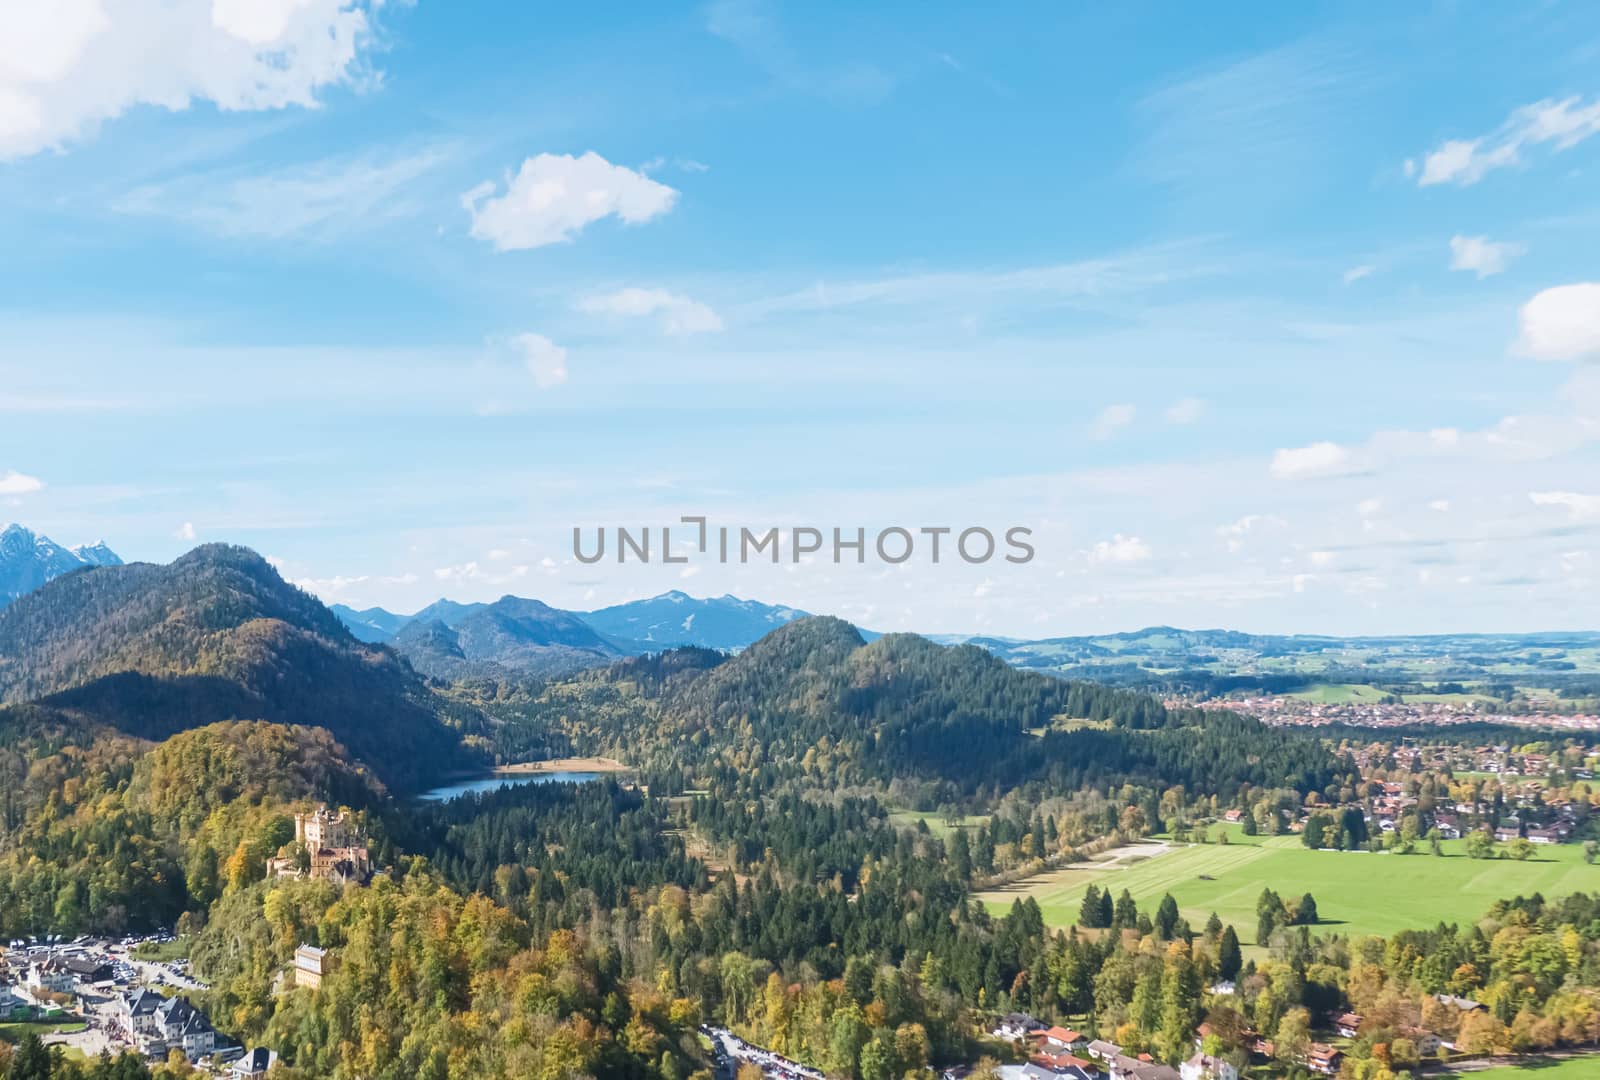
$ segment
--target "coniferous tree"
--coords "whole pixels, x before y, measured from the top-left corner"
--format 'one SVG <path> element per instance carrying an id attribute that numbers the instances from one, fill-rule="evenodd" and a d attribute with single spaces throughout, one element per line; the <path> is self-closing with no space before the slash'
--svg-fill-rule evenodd
<path id="1" fill-rule="evenodd" d="M 1238 977 L 1242 964 L 1242 952 L 1238 938 L 1232 925 L 1228 925 L 1222 932 L 1218 948 L 1218 971 L 1223 978 L 1231 981 Z"/>
<path id="2" fill-rule="evenodd" d="M 1101 911 L 1100 907 L 1101 891 L 1096 885 L 1090 884 L 1087 889 L 1081 901 L 1078 919 L 1079 924 L 1087 928 L 1100 928 L 1104 925 L 1101 921 Z"/>

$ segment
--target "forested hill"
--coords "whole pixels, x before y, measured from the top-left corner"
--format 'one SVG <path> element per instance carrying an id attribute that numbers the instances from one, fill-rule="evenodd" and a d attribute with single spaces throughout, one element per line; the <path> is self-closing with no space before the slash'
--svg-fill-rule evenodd
<path id="1" fill-rule="evenodd" d="M 0 611 L 0 704 L 32 702 L 83 724 L 103 724 L 138 737 L 160 739 L 178 731 L 228 719 L 261 720 L 326 728 L 388 785 L 403 791 L 473 762 L 461 735 L 481 730 L 483 718 L 472 710 L 442 701 L 410 668 L 386 649 L 357 642 L 337 618 L 312 597 L 284 582 L 264 558 L 244 548 L 207 544 L 168 565 L 137 564 L 94 568 L 57 579 Z"/>
<path id="2" fill-rule="evenodd" d="M 975 646 L 944 647 L 912 635 L 889 635 L 867 644 L 850 625 L 834 618 L 815 617 L 796 621 L 771 633 L 738 656 L 717 663 L 713 654 L 690 651 L 632 660 L 549 687 L 546 704 L 580 747 L 619 754 L 648 768 L 725 764 L 835 770 L 845 778 L 916 778 L 952 784 L 964 790 L 1002 790 L 1036 779 L 1062 790 L 1125 776 L 1227 791 L 1244 784 L 1322 791 L 1341 774 L 1344 766 L 1314 739 L 1270 729 L 1234 714 L 1168 710 L 1150 695 L 1020 671 Z"/>

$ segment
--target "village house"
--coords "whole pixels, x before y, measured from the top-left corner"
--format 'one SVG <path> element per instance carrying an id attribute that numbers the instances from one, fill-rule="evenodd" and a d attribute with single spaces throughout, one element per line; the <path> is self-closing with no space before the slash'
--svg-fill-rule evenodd
<path id="1" fill-rule="evenodd" d="M 1220 1058 L 1198 1052 L 1180 1065 L 1179 1072 L 1183 1080 L 1238 1080 L 1238 1071 L 1232 1063 Z"/>
<path id="2" fill-rule="evenodd" d="M 1430 1030 L 1424 1028 L 1412 1026 L 1403 1026 L 1400 1030 L 1400 1035 L 1411 1042 L 1419 1055 L 1425 1057 L 1437 1055 L 1442 1044 L 1441 1038 Z"/>
<path id="3" fill-rule="evenodd" d="M 1324 1075 L 1333 1075 L 1337 1073 L 1343 1056 L 1341 1051 L 1329 1045 L 1313 1042 L 1308 1050 L 1306 1064 L 1311 1071 Z"/>
<path id="4" fill-rule="evenodd" d="M 1346 1012 L 1335 1018 L 1333 1025 L 1340 1036 L 1344 1038 L 1356 1038 L 1363 1018 L 1360 1014 Z"/>
<path id="5" fill-rule="evenodd" d="M 1031 1032 L 1041 1028 L 1040 1022 L 1028 1014 L 1014 1012 L 1001 1017 L 991 1033 L 994 1037 L 1008 1040 L 1025 1039 Z"/>
<path id="6" fill-rule="evenodd" d="M 150 990 L 142 988 L 122 999 L 119 1016 L 125 1031 L 147 1057 L 165 1057 L 171 1048 L 179 1048 L 192 1063 L 211 1054 L 218 1046 L 217 1034 L 204 1014 L 182 997 L 164 998 Z"/>
<path id="7" fill-rule="evenodd" d="M 114 975 L 112 965 L 106 961 L 87 956 L 75 956 L 66 959 L 66 968 L 79 987 L 86 987 L 112 980 Z"/>
<path id="8" fill-rule="evenodd" d="M 229 1075 L 232 1080 L 261 1080 L 266 1077 L 278 1058 L 276 1052 L 264 1047 L 258 1047 L 248 1051 L 231 1066 Z"/>
<path id="9" fill-rule="evenodd" d="M 1087 1038 L 1076 1031 L 1057 1026 L 1030 1031 L 1030 1038 L 1037 1040 L 1048 1049 L 1074 1051 L 1083 1048 L 1088 1042 Z"/>
<path id="10" fill-rule="evenodd" d="M 1058 1076 L 1074 1074 L 1090 1075 L 1099 1071 L 1092 1062 L 1070 1053 L 1037 1053 L 1029 1057 L 1030 1064 L 1047 1069 Z"/>
<path id="11" fill-rule="evenodd" d="M 75 977 L 64 959 L 52 957 L 29 966 L 24 979 L 24 985 L 30 995 L 36 1000 L 43 1000 L 48 994 L 65 994 L 73 992 Z"/>
<path id="12" fill-rule="evenodd" d="M 1184 1080 L 1179 1071 L 1161 1063 L 1118 1055 L 1109 1060 L 1109 1068 L 1111 1080 Z"/>
<path id="13" fill-rule="evenodd" d="M 1003 1065 L 997 1070 L 1002 1080 L 1093 1080 L 1093 1074 L 1070 1066 L 1057 1071 L 1031 1062 L 1025 1065 Z"/>
<path id="14" fill-rule="evenodd" d="M 1086 1048 L 1090 1056 L 1104 1062 L 1109 1062 L 1121 1055 L 1122 1048 L 1116 1044 L 1103 1040 L 1092 1040 Z"/>

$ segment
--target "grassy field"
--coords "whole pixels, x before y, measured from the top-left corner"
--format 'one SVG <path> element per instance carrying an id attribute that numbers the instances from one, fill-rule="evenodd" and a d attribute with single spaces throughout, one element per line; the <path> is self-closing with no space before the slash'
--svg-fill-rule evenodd
<path id="1" fill-rule="evenodd" d="M 1387 691 L 1371 685 L 1346 683 L 1316 684 L 1302 691 L 1294 692 L 1290 696 L 1321 704 L 1345 704 L 1379 702 L 1389 695 Z"/>
<path id="2" fill-rule="evenodd" d="M 1063 927 L 1075 923 L 1083 893 L 1091 883 L 1119 892 L 1128 888 L 1143 911 L 1151 911 L 1168 891 L 1197 930 L 1213 910 L 1227 923 L 1233 923 L 1242 943 L 1254 944 L 1256 925 L 1255 905 L 1263 888 L 1270 887 L 1286 899 L 1308 892 L 1314 895 L 1323 921 L 1317 933 L 1390 934 L 1401 929 L 1431 927 L 1441 921 L 1468 924 L 1481 916 L 1493 901 L 1538 891 L 1547 896 L 1600 888 L 1600 867 L 1584 864 L 1580 845 L 1541 846 L 1531 861 L 1469 859 L 1459 841 L 1445 842 L 1443 858 L 1422 852 L 1411 856 L 1306 850 L 1297 836 L 1247 837 L 1230 828 L 1230 843 L 1181 847 L 1119 867 L 1081 866 L 1052 871 L 1006 888 L 980 894 L 993 912 L 1004 912 L 1018 895 L 1034 895 L 1049 925 Z"/>
<path id="3" fill-rule="evenodd" d="M 1548 1058 L 1535 1058 L 1513 1065 L 1498 1066 L 1480 1071 L 1466 1072 L 1451 1071 L 1429 1074 L 1434 1077 L 1467 1078 L 1474 1080 L 1545 1080 L 1590 1080 L 1600 1074 L 1600 1059 L 1595 1056 L 1585 1056 L 1560 1060 Z"/>
<path id="4" fill-rule="evenodd" d="M 951 825 L 947 824 L 942 815 L 936 812 L 924 812 L 905 810 L 895 810 L 890 813 L 890 823 L 899 828 L 915 827 L 919 819 L 925 820 L 931 833 L 941 838 L 947 838 L 953 831 Z M 961 818 L 957 828 L 970 829 L 989 821 L 988 815 L 968 815 Z"/>

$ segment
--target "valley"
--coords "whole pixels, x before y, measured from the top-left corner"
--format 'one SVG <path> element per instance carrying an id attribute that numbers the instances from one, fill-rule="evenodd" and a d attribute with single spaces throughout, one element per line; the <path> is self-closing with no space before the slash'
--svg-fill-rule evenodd
<path id="1" fill-rule="evenodd" d="M 15 998 L 12 1061 L 40 1053 L 39 1031 L 108 1018 L 161 1077 L 274 1055 L 283 1078 L 447 1076 L 453 1060 L 491 1077 L 570 1073 L 679 1080 L 742 1064 L 866 1080 L 1013 1058 L 1069 1069 L 1039 1031 L 996 1039 L 994 1025 L 1023 1012 L 1097 1032 L 1105 1071 L 1176 1067 L 1204 1051 L 1261 1078 L 1316 1060 L 1380 1063 L 1402 1031 L 1430 1034 L 1401 1058 L 1437 1066 L 1445 1038 L 1467 1052 L 1580 1046 L 1600 1007 L 1587 982 L 1600 968 L 1600 836 L 1591 783 L 1600 751 L 1581 731 L 1519 727 L 1487 712 L 1470 725 L 1269 725 L 1225 706 L 1019 668 L 985 647 L 863 632 L 837 618 L 794 615 L 735 649 L 622 647 L 577 617 L 527 600 L 441 607 L 370 642 L 247 549 L 207 544 L 168 565 L 80 566 L 0 608 L 0 942 L 0 979 Z M 53 956 L 55 945 L 171 930 L 190 960 L 179 984 L 190 1041 L 124 1020 L 155 976 L 138 968 L 107 997 Z M 1488 999 L 1495 1013 L 1469 1019 L 1439 1009 L 1439 994 Z M 1356 1035 L 1338 1035 L 1339 1010 L 1366 1015 Z M 382 1042 L 385 1031 L 433 1031 L 433 1041 Z M 570 671 L 548 667 L 553 655 L 590 650 Z M 739 1052 L 718 1057 L 705 1029 Z"/>

